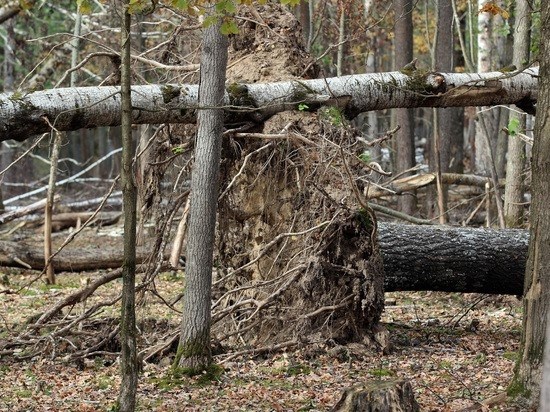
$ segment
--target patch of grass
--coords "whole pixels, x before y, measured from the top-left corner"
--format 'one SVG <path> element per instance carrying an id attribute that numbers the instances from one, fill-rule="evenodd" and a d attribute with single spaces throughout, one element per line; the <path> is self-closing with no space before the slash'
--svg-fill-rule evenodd
<path id="1" fill-rule="evenodd" d="M 487 358 L 486 354 L 482 353 L 480 353 L 474 358 L 474 362 L 478 365 L 483 365 L 487 362 Z"/>
<path id="2" fill-rule="evenodd" d="M 22 389 L 15 391 L 15 395 L 20 398 L 30 398 L 32 395 L 32 390 L 28 389 Z"/>
<path id="3" fill-rule="evenodd" d="M 508 360 L 516 362 L 517 361 L 519 357 L 519 353 L 514 351 L 506 351 L 508 352 L 504 352 L 503 357 Z"/>
<path id="4" fill-rule="evenodd" d="M 303 374 L 307 374 L 311 373 L 311 369 L 308 365 L 300 364 L 291 364 L 286 367 L 282 368 L 281 369 L 281 373 L 282 372 L 288 376 L 294 376 Z"/>
<path id="5" fill-rule="evenodd" d="M 177 387 L 181 387 L 186 383 L 201 387 L 209 385 L 215 382 L 219 382 L 221 376 L 224 372 L 223 367 L 213 364 L 205 370 L 199 371 L 189 368 L 182 368 L 178 367 L 170 369 L 168 373 L 163 377 L 153 377 L 149 380 L 161 390 L 167 391 Z"/>
<path id="6" fill-rule="evenodd" d="M 444 369 L 452 369 L 452 362 L 444 360 L 439 363 L 439 368 Z"/>
<path id="7" fill-rule="evenodd" d="M 385 377 L 392 376 L 395 374 L 392 370 L 385 368 L 375 368 L 377 369 L 372 369 L 367 372 L 370 374 L 376 377 Z"/>
<path id="8" fill-rule="evenodd" d="M 95 384 L 97 388 L 101 390 L 105 390 L 111 388 L 113 384 L 113 379 L 112 377 L 103 375 L 103 376 L 100 375 L 95 378 Z"/>

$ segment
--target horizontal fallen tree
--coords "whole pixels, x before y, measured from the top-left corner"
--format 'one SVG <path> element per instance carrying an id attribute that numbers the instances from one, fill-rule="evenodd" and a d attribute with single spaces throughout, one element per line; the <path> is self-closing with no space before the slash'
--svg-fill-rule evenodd
<path id="1" fill-rule="evenodd" d="M 380 223 L 378 232 L 380 246 L 384 260 L 385 291 L 420 291 L 425 290 L 455 292 L 521 295 L 523 291 L 523 283 L 529 235 L 527 230 L 500 230 L 469 228 L 455 228 L 440 226 L 422 226 Z M 57 271 L 76 271 L 95 270 L 120 267 L 123 259 L 122 250 L 101 248 L 93 251 L 74 250 L 69 246 L 54 259 L 54 264 Z M 42 270 L 44 265 L 43 250 L 38 247 L 31 247 L 19 242 L 4 242 L 0 243 L 0 266 L 23 267 Z M 138 252 L 138 261 L 143 262 L 149 256 L 144 249 Z"/>
<path id="2" fill-rule="evenodd" d="M 522 295 L 529 236 L 528 230 L 508 229 L 502 230 L 438 226 L 417 226 L 381 223 L 379 230 L 379 245 L 382 251 L 386 276 L 385 291 L 420 291 L 424 290 L 454 292 L 498 294 Z"/>
<path id="3" fill-rule="evenodd" d="M 535 108 L 538 92 L 538 67 L 514 73 L 438 73 L 419 70 L 408 75 L 400 72 L 373 73 L 321 79 L 287 81 L 271 83 L 239 84 L 234 83 L 227 86 L 223 104 L 227 114 L 226 124 L 246 121 L 259 123 L 279 112 L 290 110 L 313 111 L 322 106 L 337 106 L 349 119 L 365 111 L 404 107 L 442 107 L 487 106 L 501 104 L 514 104 L 530 113 Z M 0 141 L 11 139 L 22 141 L 34 135 L 51 131 L 52 126 L 61 131 L 120 125 L 120 88 L 115 86 L 63 88 L 40 91 L 0 94 Z M 198 106 L 198 85 L 144 85 L 132 87 L 133 124 L 195 123 Z"/>

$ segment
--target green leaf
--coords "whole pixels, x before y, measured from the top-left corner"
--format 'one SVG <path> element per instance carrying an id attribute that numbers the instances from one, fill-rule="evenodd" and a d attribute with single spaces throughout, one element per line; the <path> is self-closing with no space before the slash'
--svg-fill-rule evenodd
<path id="1" fill-rule="evenodd" d="M 215 6 L 216 7 L 216 11 L 220 13 L 226 13 L 231 14 L 236 12 L 236 7 L 235 3 L 231 0 L 222 0 L 218 2 L 217 2 Z"/>
<path id="2" fill-rule="evenodd" d="M 188 0 L 173 0 L 172 3 L 173 7 L 177 8 L 181 10 L 187 10 L 189 6 L 189 4 Z"/>
<path id="3" fill-rule="evenodd" d="M 508 131 L 510 136 L 514 136 L 518 134 L 519 132 L 519 127 L 520 123 L 519 119 L 515 118 L 511 118 L 509 121 L 508 126 Z"/>
<path id="4" fill-rule="evenodd" d="M 281 4 L 286 5 L 293 6 L 291 7 L 297 6 L 300 2 L 300 0 L 281 0 Z"/>
<path id="5" fill-rule="evenodd" d="M 91 0 L 77 0 L 77 5 L 78 9 L 81 14 L 91 14 L 92 12 L 92 5 L 90 1 Z"/>
<path id="6" fill-rule="evenodd" d="M 203 22 L 203 27 L 207 28 L 211 26 L 217 22 L 218 21 L 218 17 L 214 16 L 209 16 L 205 18 Z"/>
<path id="7" fill-rule="evenodd" d="M 239 30 L 237 25 L 234 20 L 227 20 L 222 23 L 221 28 L 221 33 L 225 35 L 234 34 L 238 34 Z"/>

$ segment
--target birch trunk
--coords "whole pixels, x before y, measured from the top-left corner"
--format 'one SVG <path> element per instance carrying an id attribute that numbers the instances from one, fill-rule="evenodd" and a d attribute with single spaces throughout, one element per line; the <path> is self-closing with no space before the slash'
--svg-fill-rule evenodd
<path id="1" fill-rule="evenodd" d="M 279 112 L 295 109 L 302 103 L 314 110 L 323 105 L 334 105 L 342 108 L 350 119 L 363 112 L 400 107 L 454 107 L 504 104 L 529 103 L 536 101 L 538 67 L 513 76 L 499 72 L 485 73 L 432 73 L 409 76 L 398 72 L 377 73 L 346 76 L 335 78 L 250 84 L 233 84 L 228 86 L 223 101 L 227 118 L 232 121 L 248 121 L 260 122 Z M 22 141 L 36 134 L 51 131 L 45 116 L 60 131 L 73 130 L 103 126 L 115 126 L 120 124 L 120 88 L 114 86 L 45 90 L 27 94 L 0 94 L 0 141 L 11 139 Z M 149 85 L 132 87 L 133 124 L 195 123 L 198 104 L 198 85 Z"/>

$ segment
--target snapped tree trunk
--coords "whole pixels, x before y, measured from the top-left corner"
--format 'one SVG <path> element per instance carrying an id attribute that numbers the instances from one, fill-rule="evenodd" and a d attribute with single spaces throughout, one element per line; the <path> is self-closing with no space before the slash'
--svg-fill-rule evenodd
<path id="1" fill-rule="evenodd" d="M 191 183 L 185 288 L 183 300 L 183 313 L 179 346 L 174 364 L 198 372 L 210 366 L 211 360 L 210 340 L 212 268 L 215 232 L 220 160 L 224 115 L 223 108 L 225 75 L 228 56 L 228 38 L 220 32 L 220 24 L 215 24 L 205 30 L 201 58 L 201 75 L 199 89 L 199 106 L 205 107 L 198 112 L 198 129 L 195 150 L 195 160 Z"/>

